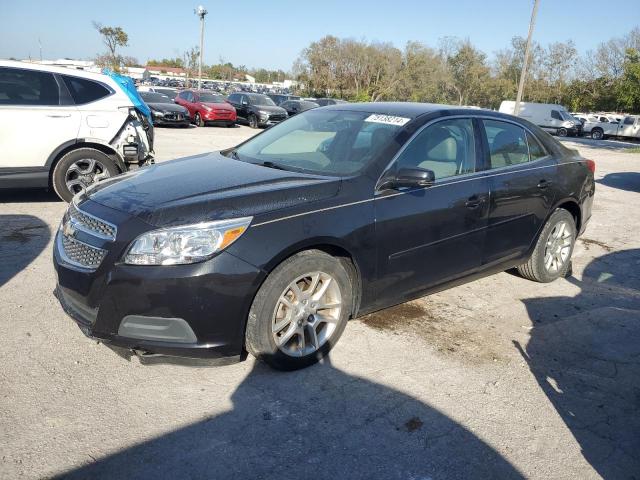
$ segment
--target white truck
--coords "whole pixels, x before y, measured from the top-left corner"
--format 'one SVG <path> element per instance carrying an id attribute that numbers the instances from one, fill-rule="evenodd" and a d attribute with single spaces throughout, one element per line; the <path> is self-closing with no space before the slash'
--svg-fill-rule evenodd
<path id="1" fill-rule="evenodd" d="M 602 115 L 583 114 L 579 114 L 574 117 L 582 122 L 583 132 L 585 135 L 589 135 L 596 140 L 600 140 L 610 136 L 616 136 L 618 131 L 618 123 L 610 121 L 607 117 Z"/>
<path id="2" fill-rule="evenodd" d="M 520 102 L 518 116 L 527 120 L 542 128 L 550 133 L 563 137 L 569 135 L 581 136 L 582 132 L 582 126 L 581 122 L 574 118 L 563 106 L 555 104 L 548 104 L 525 102 Z M 515 101 L 503 101 L 500 106 L 499 111 L 505 113 L 513 115 L 515 107 Z"/>

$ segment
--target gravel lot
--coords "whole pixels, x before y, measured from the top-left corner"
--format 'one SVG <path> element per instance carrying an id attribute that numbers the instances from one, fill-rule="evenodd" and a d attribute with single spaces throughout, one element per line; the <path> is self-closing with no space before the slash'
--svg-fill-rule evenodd
<path id="1" fill-rule="evenodd" d="M 0 198 L 0 316 L 4 330 L 0 336 L 0 478 L 168 478 L 219 479 L 252 478 L 446 479 L 451 478 L 619 479 L 640 477 L 640 210 L 640 154 L 627 152 L 629 143 L 583 139 L 566 142 L 597 162 L 597 193 L 592 221 L 575 249 L 573 276 L 548 285 L 536 284 L 505 272 L 351 322 L 328 362 L 300 371 L 283 375 L 251 360 L 226 367 L 199 368 L 170 365 L 145 366 L 124 360 L 105 347 L 89 341 L 59 307 L 52 293 L 56 281 L 51 260 L 52 237 L 66 206 L 50 194 L 38 191 L 3 194 Z M 247 128 L 156 129 L 156 149 L 159 161 L 231 146 L 255 133 Z"/>

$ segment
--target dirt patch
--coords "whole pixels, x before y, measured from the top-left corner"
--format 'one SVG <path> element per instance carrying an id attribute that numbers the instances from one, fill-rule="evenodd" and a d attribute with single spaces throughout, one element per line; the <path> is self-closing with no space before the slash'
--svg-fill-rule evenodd
<path id="1" fill-rule="evenodd" d="M 436 301 L 429 296 L 421 299 L 403 304 L 373 313 L 359 319 L 366 325 L 377 330 L 391 332 L 397 335 L 405 335 L 423 340 L 440 353 L 448 356 L 453 355 L 464 361 L 475 363 L 493 362 L 503 359 L 496 352 L 496 340 L 494 331 L 488 328 L 484 322 L 467 312 L 463 313 L 458 305 Z"/>
<path id="2" fill-rule="evenodd" d="M 411 417 L 404 425 L 404 429 L 406 429 L 406 431 L 410 433 L 420 429 L 424 424 L 424 422 L 418 417 Z"/>
<path id="3" fill-rule="evenodd" d="M 0 240 L 11 242 L 17 242 L 23 244 L 27 243 L 32 238 L 40 236 L 40 234 L 31 231 L 42 229 L 47 227 L 43 225 L 37 225 L 33 226 L 27 226 L 16 228 L 2 236 Z"/>
<path id="4" fill-rule="evenodd" d="M 580 240 L 583 244 L 586 250 L 590 250 L 590 246 L 595 245 L 603 249 L 608 252 L 610 252 L 614 250 L 614 248 L 601 241 L 590 239 L 582 237 Z"/>

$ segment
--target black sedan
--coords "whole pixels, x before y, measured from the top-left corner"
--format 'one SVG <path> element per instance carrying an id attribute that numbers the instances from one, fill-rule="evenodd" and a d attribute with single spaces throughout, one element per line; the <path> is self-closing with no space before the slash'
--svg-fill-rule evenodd
<path id="1" fill-rule="evenodd" d="M 184 107 L 175 103 L 168 96 L 154 92 L 139 92 L 141 97 L 151 110 L 153 118 L 153 122 L 155 126 L 177 126 L 185 128 L 190 126 L 190 118 L 188 110 Z"/>
<path id="2" fill-rule="evenodd" d="M 494 112 L 424 104 L 375 103 L 339 105 L 306 111 L 231 149 L 155 165 L 97 183 L 75 197 L 64 217 L 53 248 L 58 278 L 57 295 L 63 307 L 87 335 L 146 358 L 149 354 L 242 359 L 247 351 L 280 369 L 300 368 L 316 362 L 336 344 L 349 319 L 515 266 L 524 278 L 547 283 L 567 274 L 576 237 L 584 231 L 593 206 L 595 165 L 525 120 Z"/>
<path id="3" fill-rule="evenodd" d="M 290 117 L 308 110 L 319 107 L 319 104 L 310 101 L 298 100 L 287 100 L 280 104 L 280 107 L 285 109 Z"/>

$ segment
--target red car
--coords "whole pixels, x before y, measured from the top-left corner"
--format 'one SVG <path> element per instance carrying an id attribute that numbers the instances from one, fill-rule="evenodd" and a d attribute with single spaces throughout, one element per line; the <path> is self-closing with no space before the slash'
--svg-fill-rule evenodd
<path id="1" fill-rule="evenodd" d="M 175 99 L 175 103 L 183 106 L 188 109 L 191 120 L 197 125 L 202 127 L 208 124 L 216 124 L 231 127 L 235 125 L 237 117 L 235 108 L 225 101 L 224 96 L 210 92 L 201 90 L 184 90 L 177 95 Z"/>

